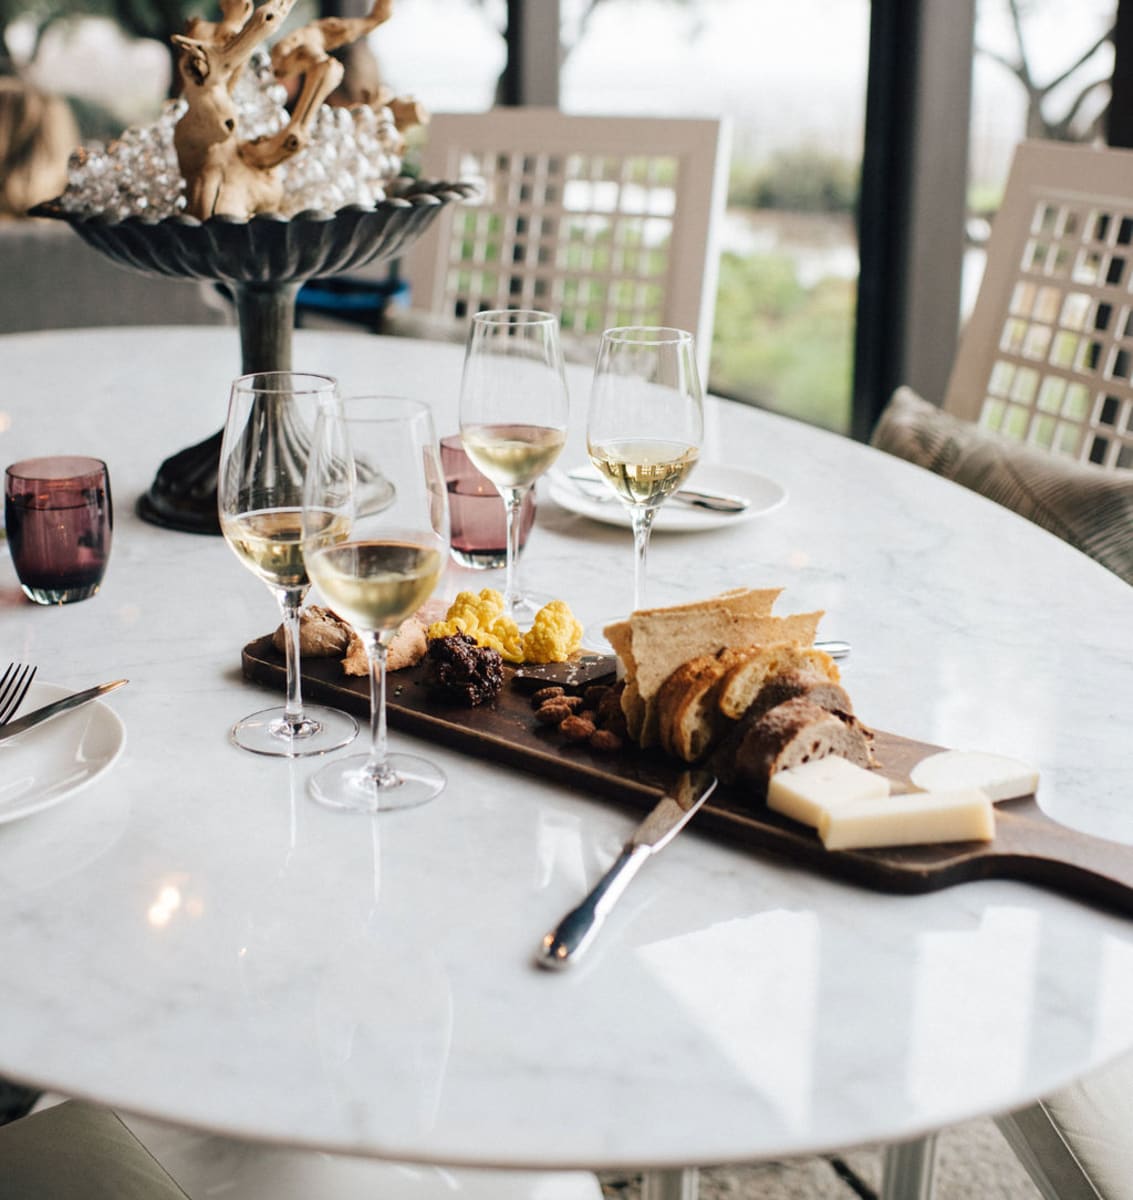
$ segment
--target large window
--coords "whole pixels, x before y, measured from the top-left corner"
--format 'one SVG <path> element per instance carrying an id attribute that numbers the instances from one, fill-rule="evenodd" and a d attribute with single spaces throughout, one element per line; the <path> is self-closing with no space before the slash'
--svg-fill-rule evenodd
<path id="1" fill-rule="evenodd" d="M 849 428 L 853 337 L 858 257 L 853 215 L 862 153 L 869 24 L 869 0 L 689 0 L 563 0 L 561 106 L 568 111 L 673 116 L 726 115 L 732 123 L 733 154 L 711 369 L 712 389 L 839 430 Z"/>
<path id="2" fill-rule="evenodd" d="M 383 77 L 396 92 L 415 95 L 428 109 L 440 112 L 482 111 L 494 106 L 498 82 L 506 64 L 507 50 L 504 35 L 506 12 L 503 0 L 395 0 L 394 16 L 369 39 L 379 62 Z"/>
<path id="3" fill-rule="evenodd" d="M 1015 146 L 1024 137 L 1085 141 L 1105 141 L 1105 118 L 1114 63 L 1113 31 L 1117 0 L 978 0 L 972 94 L 968 242 L 965 263 L 962 316 L 970 310 L 979 284 L 983 261 L 982 244 L 999 203 Z"/>

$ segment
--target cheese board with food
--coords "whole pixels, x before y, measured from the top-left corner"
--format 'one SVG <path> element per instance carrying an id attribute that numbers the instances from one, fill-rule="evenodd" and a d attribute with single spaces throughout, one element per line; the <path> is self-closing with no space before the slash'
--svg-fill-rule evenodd
<path id="1" fill-rule="evenodd" d="M 1036 800 L 1037 772 L 1004 756 L 939 748 L 867 726 L 856 716 L 833 660 L 812 645 L 821 613 L 772 616 L 778 590 L 738 589 L 703 602 L 641 612 L 605 630 L 617 657 L 581 652 L 568 608 L 556 609 L 543 632 L 527 643 L 543 663 L 523 660 L 521 642 L 504 637 L 504 657 L 490 645 L 490 608 L 463 593 L 464 612 L 479 610 L 486 630 L 434 613 L 398 635 L 409 652 L 388 678 L 388 719 L 392 726 L 477 757 L 528 771 L 639 810 L 648 808 L 693 764 L 716 773 L 721 784 L 696 817 L 696 829 L 735 844 L 776 854 L 796 865 L 882 891 L 916 894 L 982 878 L 1026 881 L 1133 915 L 1133 848 L 1062 827 L 1043 813 Z M 326 637 L 315 611 L 307 643 L 336 648 L 303 654 L 304 694 L 363 716 L 369 712 L 369 681 L 344 668 L 342 640 Z M 285 660 L 269 634 L 243 647 L 243 671 L 248 678 L 280 688 L 285 684 Z"/>

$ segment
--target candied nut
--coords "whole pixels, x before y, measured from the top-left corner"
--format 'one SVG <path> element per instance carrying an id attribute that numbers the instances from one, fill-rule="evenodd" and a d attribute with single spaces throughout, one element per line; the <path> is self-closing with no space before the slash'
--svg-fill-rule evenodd
<path id="1" fill-rule="evenodd" d="M 562 703 L 567 705 L 573 714 L 583 706 L 583 697 L 576 695 L 565 695 L 556 699 L 555 703 Z"/>
<path id="2" fill-rule="evenodd" d="M 589 744 L 594 750 L 602 752 L 615 752 L 621 749 L 623 744 L 622 740 L 618 735 L 607 729 L 597 729 L 589 736 Z"/>
<path id="3" fill-rule="evenodd" d="M 591 721 L 597 728 L 598 720 L 596 712 L 590 708 L 585 708 L 576 712 L 575 715 L 581 718 Z"/>
<path id="4" fill-rule="evenodd" d="M 595 709 L 599 708 L 603 699 L 611 690 L 609 685 L 601 684 L 592 684 L 586 688 L 583 694 L 586 707 Z"/>
<path id="5" fill-rule="evenodd" d="M 605 694 L 598 703 L 598 712 L 600 721 L 605 722 L 609 720 L 616 714 L 620 714 L 621 710 L 620 703 L 620 693 L 612 688 L 607 688 Z"/>
<path id="6" fill-rule="evenodd" d="M 532 705 L 537 708 L 545 702 L 565 695 L 565 689 L 561 686 L 554 685 L 541 688 L 532 695 Z"/>
<path id="7" fill-rule="evenodd" d="M 604 726 L 607 730 L 619 738 L 624 739 L 629 737 L 628 724 L 623 714 L 619 714 L 617 718 L 613 719 Z"/>
<path id="8" fill-rule="evenodd" d="M 572 708 L 558 699 L 554 699 L 544 703 L 536 712 L 536 718 L 540 723 L 550 725 L 557 725 L 562 721 L 572 715 Z"/>
<path id="9" fill-rule="evenodd" d="M 560 731 L 571 741 L 579 742 L 588 740 L 597 731 L 593 721 L 572 715 L 565 718 L 559 725 Z"/>

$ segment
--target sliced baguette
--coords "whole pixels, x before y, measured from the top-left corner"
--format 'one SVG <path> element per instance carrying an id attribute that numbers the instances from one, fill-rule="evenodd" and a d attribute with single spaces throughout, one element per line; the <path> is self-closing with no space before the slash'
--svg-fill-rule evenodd
<path id="1" fill-rule="evenodd" d="M 787 673 L 803 673 L 811 677 L 820 676 L 834 683 L 839 683 L 840 675 L 836 662 L 827 654 L 811 646 L 792 643 L 776 643 L 752 648 L 752 653 L 737 661 L 728 671 L 717 694 L 720 711 L 727 718 L 737 720 L 747 712 L 768 682 Z"/>
<path id="2" fill-rule="evenodd" d="M 734 783 L 738 776 L 737 759 L 739 748 L 745 739 L 751 726 L 770 710 L 790 700 L 801 697 L 847 721 L 854 722 L 850 697 L 841 685 L 830 681 L 823 675 L 798 671 L 786 673 L 766 683 L 749 709 L 738 721 L 725 721 L 725 733 L 711 754 L 712 769 L 723 783 Z M 869 731 L 862 727 L 868 743 L 872 736 Z"/>
<path id="3" fill-rule="evenodd" d="M 658 691 L 655 703 L 658 722 L 658 737 L 663 750 L 670 755 L 691 763 L 703 757 L 717 741 L 723 724 L 717 701 L 720 686 L 734 664 L 749 653 L 748 648 L 725 648 L 714 654 L 702 655 L 679 666 L 666 680 Z"/>
<path id="4" fill-rule="evenodd" d="M 670 674 L 684 662 L 704 654 L 714 654 L 724 649 L 738 649 L 765 642 L 793 642 L 808 644 L 812 643 L 822 612 L 815 612 L 784 617 L 737 616 L 730 614 L 707 614 L 698 622 L 695 631 L 678 634 L 659 623 L 650 622 L 634 632 L 634 655 L 637 666 L 635 679 L 642 708 L 638 741 L 644 747 L 657 744 L 659 735 L 656 702 L 657 693 Z"/>
<path id="5" fill-rule="evenodd" d="M 863 768 L 872 765 L 872 756 L 866 732 L 854 718 L 833 713 L 801 695 L 771 709 L 747 726 L 735 753 L 734 770 L 736 779 L 752 787 L 758 795 L 764 796 L 771 776 L 779 772 L 834 753 Z"/>

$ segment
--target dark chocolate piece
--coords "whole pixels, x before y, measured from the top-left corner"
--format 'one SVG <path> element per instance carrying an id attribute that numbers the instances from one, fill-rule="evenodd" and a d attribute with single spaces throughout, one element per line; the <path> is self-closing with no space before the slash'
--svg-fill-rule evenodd
<path id="1" fill-rule="evenodd" d="M 518 666 L 514 673 L 515 685 L 522 689 L 533 691 L 554 683 L 573 690 L 580 690 L 614 675 L 616 670 L 616 656 L 589 654 L 569 661 L 543 664 L 527 663 Z"/>

